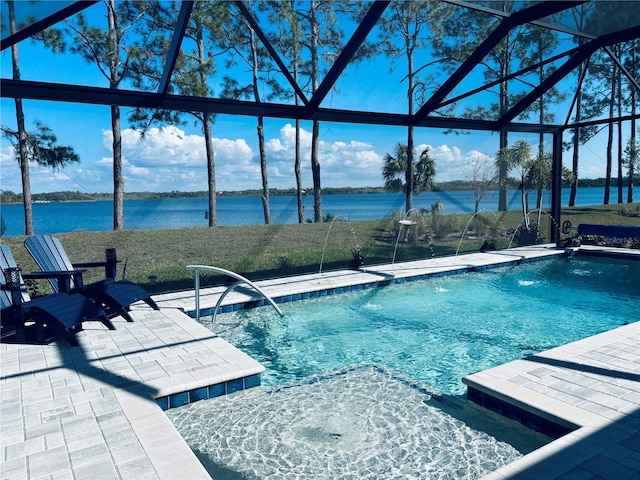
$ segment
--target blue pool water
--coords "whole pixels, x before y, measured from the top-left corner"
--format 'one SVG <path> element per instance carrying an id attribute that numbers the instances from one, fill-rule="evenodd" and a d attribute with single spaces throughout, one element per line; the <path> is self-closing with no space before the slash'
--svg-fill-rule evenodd
<path id="1" fill-rule="evenodd" d="M 276 385 L 360 362 L 379 363 L 421 380 L 441 392 L 454 395 L 464 393 L 463 376 L 605 331 L 640 319 L 640 264 L 608 259 L 577 258 L 549 260 L 508 268 L 501 268 L 484 272 L 440 278 L 298 302 L 284 305 L 285 317 L 281 318 L 271 309 L 258 309 L 218 316 L 210 328 L 263 364 L 268 369 L 263 375 L 263 384 Z"/>
<path id="2" fill-rule="evenodd" d="M 577 258 L 550 260 L 525 265 L 349 293 L 283 305 L 284 319 L 268 308 L 218 315 L 212 329 L 266 366 L 262 387 L 173 409 L 166 412 L 215 479 L 328 479 L 332 478 L 477 479 L 545 444 L 549 439 L 465 402 L 461 377 L 640 319 L 640 263 Z"/>

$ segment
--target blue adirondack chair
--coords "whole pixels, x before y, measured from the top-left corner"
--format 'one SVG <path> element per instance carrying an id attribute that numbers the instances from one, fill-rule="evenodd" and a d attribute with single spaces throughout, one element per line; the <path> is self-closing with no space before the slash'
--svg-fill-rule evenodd
<path id="1" fill-rule="evenodd" d="M 111 330 L 116 329 L 102 309 L 92 301 L 80 295 L 72 294 L 57 293 L 35 298 L 31 298 L 25 287 L 22 276 L 8 246 L 0 244 L 0 267 L 2 271 L 0 278 L 0 297 L 1 317 L 0 321 L 3 341 L 14 341 L 18 343 L 48 343 L 56 338 L 62 338 L 72 345 L 77 346 L 78 342 L 74 334 L 82 330 L 82 322 L 91 320 L 100 321 Z"/>
<path id="2" fill-rule="evenodd" d="M 160 309 L 147 292 L 139 286 L 127 280 L 115 280 L 117 260 L 114 249 L 107 249 L 105 262 L 89 262 L 72 264 L 59 239 L 48 235 L 33 235 L 25 240 L 25 246 L 38 265 L 43 270 L 42 275 L 47 277 L 54 291 L 66 293 L 79 293 L 96 301 L 105 311 L 110 318 L 117 315 L 124 317 L 128 322 L 134 322 L 129 313 L 130 306 L 139 301 L 143 301 L 156 310 Z M 106 279 L 85 285 L 82 274 L 89 267 L 104 267 Z"/>

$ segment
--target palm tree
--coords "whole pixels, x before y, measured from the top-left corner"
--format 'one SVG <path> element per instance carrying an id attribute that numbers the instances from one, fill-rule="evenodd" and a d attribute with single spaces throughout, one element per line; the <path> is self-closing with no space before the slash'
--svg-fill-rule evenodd
<path id="1" fill-rule="evenodd" d="M 524 227 L 529 229 L 529 220 L 528 215 L 529 211 L 528 204 L 528 194 L 532 184 L 531 178 L 535 160 L 531 154 L 531 146 L 524 140 L 517 140 L 512 147 L 506 147 L 499 150 L 495 159 L 496 168 L 500 171 L 508 172 L 515 169 L 519 173 L 520 184 L 519 189 L 521 193 L 523 220 Z"/>
<path id="2" fill-rule="evenodd" d="M 428 89 L 428 85 L 434 79 L 421 77 L 420 73 L 426 65 L 421 66 L 415 65 L 416 53 L 429 47 L 427 37 L 438 38 L 442 33 L 441 22 L 444 10 L 437 3 L 426 0 L 402 1 L 392 2 L 389 8 L 389 17 L 380 23 L 380 45 L 387 57 L 391 59 L 392 64 L 398 62 L 403 58 L 406 62 L 407 73 L 403 80 L 407 82 L 407 112 L 410 117 L 414 115 L 416 102 L 421 103 L 426 99 L 421 98 Z M 421 187 L 411 184 L 418 175 L 411 169 L 421 161 L 414 162 L 414 125 L 407 125 L 407 141 L 406 156 L 404 163 L 407 169 L 404 173 L 405 181 L 410 186 L 404 188 L 405 196 L 406 211 L 411 210 L 413 201 L 413 193 L 418 193 Z"/>
<path id="3" fill-rule="evenodd" d="M 406 144 L 398 143 L 395 147 L 393 155 L 387 153 L 384 157 L 384 165 L 382 170 L 382 174 L 385 184 L 385 189 L 396 192 L 403 192 L 407 193 L 407 183 L 405 178 L 405 174 L 407 170 L 408 154 L 408 149 Z M 427 191 L 433 188 L 435 182 L 436 168 L 435 161 L 429 154 L 429 147 L 426 147 L 419 156 L 418 160 L 414 161 L 412 170 L 413 174 L 411 185 L 412 191 L 411 193 L 418 194 L 423 191 Z"/>

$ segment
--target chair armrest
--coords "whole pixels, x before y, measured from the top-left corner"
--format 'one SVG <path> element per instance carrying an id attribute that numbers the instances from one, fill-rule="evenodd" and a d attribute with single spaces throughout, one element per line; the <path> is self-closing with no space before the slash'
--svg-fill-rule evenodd
<path id="1" fill-rule="evenodd" d="M 86 270 L 65 270 L 63 271 L 44 271 L 27 273 L 22 275 L 23 278 L 36 279 L 61 278 L 77 276 L 81 276 Z"/>
<path id="2" fill-rule="evenodd" d="M 106 261 L 94 262 L 87 262 L 75 263 L 73 264 L 74 268 L 78 267 L 83 268 L 88 268 L 105 267 L 105 277 L 108 278 L 115 279 L 116 273 L 116 264 L 121 262 L 116 258 L 115 249 L 106 249 L 105 253 Z"/>
<path id="3" fill-rule="evenodd" d="M 110 263 L 109 262 L 103 261 L 99 262 L 85 262 L 75 263 L 73 264 L 74 268 L 76 267 L 83 268 L 102 267 L 106 266 Z M 117 264 L 121 261 L 116 261 Z"/>
<path id="4" fill-rule="evenodd" d="M 69 271 L 49 271 L 35 272 L 21 275 L 26 279 L 54 279 L 57 281 L 58 291 L 65 293 L 69 293 L 73 290 L 81 290 L 84 288 L 82 275 L 85 270 L 71 270 Z M 74 280 L 75 284 L 72 290 L 71 283 L 72 278 Z"/>

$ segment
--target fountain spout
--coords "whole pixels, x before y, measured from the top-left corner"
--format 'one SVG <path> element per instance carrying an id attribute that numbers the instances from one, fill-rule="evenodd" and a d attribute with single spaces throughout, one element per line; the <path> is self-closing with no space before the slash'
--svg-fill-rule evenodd
<path id="1" fill-rule="evenodd" d="M 489 213 L 493 214 L 496 218 L 496 228 L 500 222 L 500 220 L 498 216 L 495 212 L 487 210 L 478 211 L 473 214 L 467 223 L 459 240 L 455 255 L 456 256 L 458 255 L 462 242 L 474 218 L 482 213 Z"/>
<path id="2" fill-rule="evenodd" d="M 350 223 L 348 218 L 340 214 L 338 214 L 332 219 L 327 232 L 324 243 L 320 264 L 319 269 L 319 273 L 322 273 L 322 270 L 324 262 L 324 258 L 325 254 L 330 233 L 333 227 L 334 222 L 338 219 L 341 218 L 346 221 L 349 226 L 352 235 L 354 240 L 355 248 L 352 248 L 352 254 L 355 260 L 350 264 L 353 265 L 358 261 L 356 254 L 353 252 L 357 252 L 360 260 L 362 260 L 362 255 L 361 255 L 355 232 L 352 227 Z M 362 263 L 360 261 L 359 267 Z"/>

